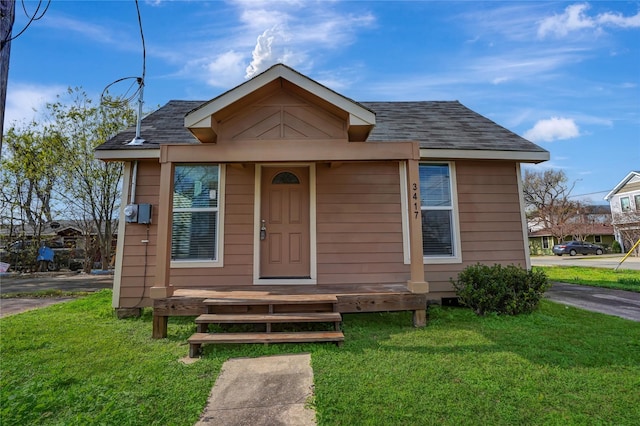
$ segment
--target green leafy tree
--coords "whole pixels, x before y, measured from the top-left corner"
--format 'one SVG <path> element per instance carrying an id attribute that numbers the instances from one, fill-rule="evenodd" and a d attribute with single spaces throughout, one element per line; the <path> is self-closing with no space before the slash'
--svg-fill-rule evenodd
<path id="1" fill-rule="evenodd" d="M 52 221 L 54 214 L 54 198 L 56 185 L 60 182 L 60 165 L 59 160 L 62 155 L 59 135 L 51 126 L 40 126 L 37 122 L 32 122 L 22 127 L 11 127 L 5 135 L 5 147 L 2 154 L 0 173 L 0 183 L 2 187 L 0 207 L 2 225 L 8 228 L 7 239 L 3 245 L 7 244 L 19 239 L 25 239 L 26 235 L 33 236 L 33 252 L 40 246 L 42 230 L 47 223 Z M 35 253 L 32 257 L 35 261 Z"/>
<path id="2" fill-rule="evenodd" d="M 103 270 L 107 268 L 112 254 L 113 235 L 116 230 L 116 219 L 119 205 L 123 165 L 119 162 L 105 162 L 94 158 L 94 149 L 119 131 L 127 127 L 135 121 L 135 111 L 127 105 L 109 100 L 110 108 L 104 108 L 94 103 L 82 89 L 70 88 L 65 95 L 69 102 L 64 102 L 62 97 L 58 97 L 58 101 L 47 106 L 52 116 L 63 147 L 67 153 L 61 161 L 63 169 L 63 200 L 83 230 L 87 239 L 86 249 L 97 246 Z M 91 267 L 92 259 L 86 259 L 85 268 Z M 91 250 L 87 250 L 87 257 L 92 256 Z M 95 244 L 91 239 L 95 236 Z"/>

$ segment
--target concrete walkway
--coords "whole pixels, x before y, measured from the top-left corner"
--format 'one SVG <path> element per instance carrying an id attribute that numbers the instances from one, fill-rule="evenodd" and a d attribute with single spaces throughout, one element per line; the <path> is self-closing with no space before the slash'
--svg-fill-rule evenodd
<path id="1" fill-rule="evenodd" d="M 310 354 L 295 354 L 253 358 L 231 359 L 224 363 L 209 398 L 205 411 L 195 426 L 206 426 L 210 425 L 223 426 L 261 425 L 276 426 L 280 425 L 303 426 L 315 425 L 315 411 L 307 406 L 313 394 L 313 374 L 310 363 Z"/>

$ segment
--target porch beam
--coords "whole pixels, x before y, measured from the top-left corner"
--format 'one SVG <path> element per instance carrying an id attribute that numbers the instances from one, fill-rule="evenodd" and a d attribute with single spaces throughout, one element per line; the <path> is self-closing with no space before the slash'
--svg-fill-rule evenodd
<path id="1" fill-rule="evenodd" d="M 192 162 L 239 163 L 286 162 L 323 162 L 419 160 L 420 156 L 419 146 L 417 142 L 378 142 L 350 143 L 345 140 L 254 140 L 250 141 L 217 142 L 217 144 L 187 145 L 161 145 L 160 163 L 173 162 L 187 163 Z"/>

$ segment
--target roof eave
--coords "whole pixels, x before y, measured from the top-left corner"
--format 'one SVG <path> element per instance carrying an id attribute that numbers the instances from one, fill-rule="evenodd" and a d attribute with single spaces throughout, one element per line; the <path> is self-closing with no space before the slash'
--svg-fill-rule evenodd
<path id="1" fill-rule="evenodd" d="M 550 155 L 548 151 L 517 151 L 495 150 L 475 150 L 453 149 L 438 149 L 420 148 L 420 157 L 423 159 L 463 159 L 486 160 L 507 160 L 536 164 L 550 160 Z"/>
<path id="2" fill-rule="evenodd" d="M 94 158 L 105 161 L 130 161 L 142 159 L 160 159 L 160 148 L 146 148 L 144 149 L 126 149 L 94 150 Z"/>

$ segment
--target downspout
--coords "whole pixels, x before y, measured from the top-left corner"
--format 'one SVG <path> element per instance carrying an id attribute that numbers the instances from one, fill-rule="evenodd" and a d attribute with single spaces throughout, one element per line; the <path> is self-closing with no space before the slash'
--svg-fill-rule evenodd
<path id="1" fill-rule="evenodd" d="M 129 204 L 135 204 L 136 191 L 137 179 L 138 164 L 138 160 L 134 160 L 133 163 L 133 169 L 132 174 L 130 200 Z"/>

